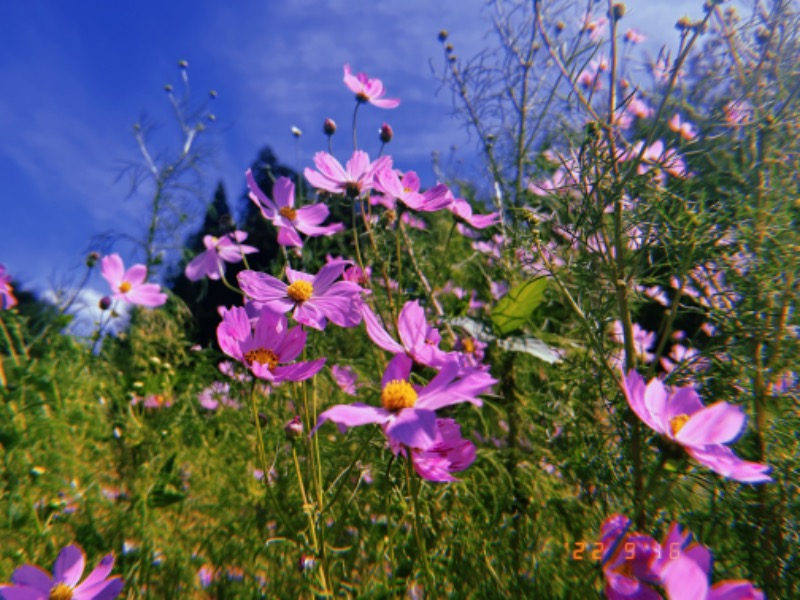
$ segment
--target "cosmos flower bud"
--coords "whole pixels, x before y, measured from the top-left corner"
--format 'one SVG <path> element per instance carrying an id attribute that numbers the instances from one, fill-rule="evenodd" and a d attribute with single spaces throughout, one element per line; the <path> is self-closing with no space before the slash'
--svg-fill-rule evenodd
<path id="1" fill-rule="evenodd" d="M 210 90 L 209 93 L 210 98 L 215 98 L 218 96 L 218 92 L 215 90 Z"/>
<path id="2" fill-rule="evenodd" d="M 562 21 L 558 21 L 555 26 L 555 30 L 557 34 L 563 32 L 566 26 L 564 22 Z"/>
<path id="3" fill-rule="evenodd" d="M 612 16 L 615 21 L 620 19 L 624 16 L 626 9 L 625 5 L 621 3 L 615 3 L 612 8 Z"/>
<path id="4" fill-rule="evenodd" d="M 336 131 L 336 124 L 331 118 L 326 118 L 323 124 L 323 131 L 325 135 L 329 136 L 333 135 Z"/>
<path id="5" fill-rule="evenodd" d="M 314 556 L 305 554 L 301 554 L 298 563 L 299 570 L 302 572 L 308 570 L 313 569 L 316 563 L 316 560 Z"/>
<path id="6" fill-rule="evenodd" d="M 167 84 L 164 86 L 164 90 L 168 93 L 170 93 L 173 91 L 173 87 L 171 84 Z"/>
<path id="7" fill-rule="evenodd" d="M 392 140 L 393 136 L 393 130 L 389 124 L 383 123 L 379 131 L 379 135 L 380 139 L 383 143 L 388 143 Z"/>
<path id="8" fill-rule="evenodd" d="M 295 416 L 294 418 L 285 425 L 284 429 L 287 439 L 291 440 L 296 439 L 302 436 L 304 432 L 304 426 L 299 416 Z"/>
<path id="9" fill-rule="evenodd" d="M 89 268 L 93 268 L 97 262 L 100 258 L 100 254 L 94 251 L 89 253 L 86 259 L 86 266 Z"/>
<path id="10" fill-rule="evenodd" d="M 688 17 L 684 16 L 677 21 L 675 26 L 677 30 L 682 30 L 690 28 L 692 24 L 690 19 Z"/>
<path id="11" fill-rule="evenodd" d="M 442 42 L 446 41 L 449 35 L 448 31 L 443 29 L 439 32 L 438 37 L 439 41 Z"/>
<path id="12" fill-rule="evenodd" d="M 104 311 L 108 309 L 111 305 L 111 298 L 107 296 L 103 296 L 98 303 L 99 308 Z"/>
<path id="13" fill-rule="evenodd" d="M 183 69 L 187 69 L 189 65 L 187 60 L 180 60 L 178 63 L 179 68 Z"/>
<path id="14" fill-rule="evenodd" d="M 296 138 L 298 138 L 302 135 L 302 131 L 297 127 L 292 125 L 291 130 L 292 135 Z"/>

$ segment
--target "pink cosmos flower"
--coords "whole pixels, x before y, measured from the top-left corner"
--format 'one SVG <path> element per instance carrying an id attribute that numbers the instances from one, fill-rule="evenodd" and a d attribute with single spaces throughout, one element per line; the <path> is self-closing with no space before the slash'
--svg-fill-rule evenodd
<path id="1" fill-rule="evenodd" d="M 82 583 L 79 583 L 85 568 L 86 556 L 82 549 L 75 545 L 69 545 L 61 550 L 54 564 L 52 576 L 42 569 L 32 565 L 25 565 L 16 569 L 12 575 L 12 584 L 0 584 L 0 598 L 7 600 L 40 600 L 70 598 L 74 600 L 109 600 L 118 596 L 125 585 L 119 577 L 108 578 L 114 564 L 114 553 L 107 554 Z"/>
<path id="2" fill-rule="evenodd" d="M 242 231 L 235 231 L 220 238 L 208 235 L 204 236 L 203 240 L 206 250 L 195 257 L 185 268 L 185 276 L 191 281 L 198 281 L 206 276 L 210 279 L 217 280 L 225 273 L 225 262 L 233 263 L 240 262 L 243 254 L 249 254 L 258 252 L 257 248 L 241 243 L 246 239 L 248 234 Z"/>
<path id="3" fill-rule="evenodd" d="M 402 308 L 398 317 L 398 332 L 400 343 L 396 342 L 383 327 L 375 314 L 365 303 L 361 308 L 368 335 L 372 341 L 380 347 L 394 354 L 404 353 L 420 364 L 438 369 L 453 358 L 449 354 L 439 348 L 441 337 L 437 329 L 430 327 L 427 322 L 424 310 L 416 300 L 407 302 Z"/>
<path id="4" fill-rule="evenodd" d="M 420 179 L 413 170 L 401 175 L 389 167 L 377 172 L 375 178 L 375 189 L 401 202 L 413 210 L 425 212 L 434 212 L 446 207 L 450 204 L 449 190 L 445 184 L 439 184 L 420 194 Z"/>
<path id="5" fill-rule="evenodd" d="M 10 283 L 11 279 L 10 275 L 6 274 L 6 266 L 0 263 L 0 309 L 6 309 L 17 305 L 17 300 L 13 294 L 13 288 Z"/>
<path id="6" fill-rule="evenodd" d="M 382 156 L 371 163 L 366 152 L 360 150 L 356 150 L 346 164 L 345 168 L 331 155 L 325 152 L 319 152 L 315 154 L 314 160 L 317 172 L 307 167 L 304 171 L 305 178 L 315 187 L 332 193 L 345 195 L 350 198 L 357 198 L 374 187 L 375 176 L 380 170 L 391 169 L 393 159 L 389 156 Z"/>
<path id="7" fill-rule="evenodd" d="M 673 523 L 661 544 L 648 535 L 630 532 L 631 520 L 622 515 L 616 514 L 607 518 L 602 527 L 603 570 L 606 581 L 604 592 L 609 600 L 659 600 L 662 596 L 650 586 L 657 585 L 666 589 L 668 600 L 764 600 L 764 594 L 749 582 L 732 580 L 720 582 L 709 588 L 708 580 L 712 562 L 712 556 L 708 548 L 694 541 L 690 532 L 682 530 L 678 523 Z"/>
<path id="8" fill-rule="evenodd" d="M 278 313 L 285 313 L 291 310 L 296 321 L 318 330 L 324 330 L 328 320 L 342 327 L 354 327 L 361 322 L 362 288 L 351 281 L 341 281 L 334 283 L 342 274 L 349 261 L 332 261 L 322 267 L 316 276 L 286 268 L 288 285 L 274 277 L 263 273 L 247 270 L 239 273 L 238 278 L 241 289 L 256 302 Z"/>
<path id="9" fill-rule="evenodd" d="M 276 180 L 273 187 L 274 202 L 264 194 L 256 182 L 249 168 L 246 175 L 250 198 L 259 208 L 264 218 L 271 221 L 278 229 L 278 243 L 283 246 L 294 247 L 302 247 L 303 243 L 298 231 L 309 237 L 330 236 L 344 229 L 344 224 L 338 223 L 325 226 L 319 226 L 329 215 L 329 210 L 327 206 L 321 203 L 310 205 L 295 209 L 295 185 L 288 177 L 281 177 Z"/>
<path id="10" fill-rule="evenodd" d="M 626 398 L 633 411 L 653 430 L 685 448 L 694 459 L 722 476 L 746 483 L 761 483 L 771 481 L 769 466 L 740 459 L 725 444 L 739 438 L 746 424 L 746 416 L 742 408 L 720 401 L 708 406 L 704 406 L 694 388 L 687 386 L 670 390 L 657 378 L 652 379 L 646 386 L 643 378 L 632 369 L 623 381 Z"/>
<path id="11" fill-rule="evenodd" d="M 325 364 L 326 358 L 284 365 L 293 361 L 301 354 L 306 342 L 307 334 L 301 327 L 287 328 L 286 317 L 265 307 L 257 309 L 253 325 L 245 307 L 234 307 L 224 313 L 223 320 L 217 328 L 217 338 L 221 349 L 228 355 L 246 365 L 256 377 L 277 384 L 287 381 L 303 381 L 315 375 Z"/>
<path id="12" fill-rule="evenodd" d="M 470 441 L 462 438 L 460 425 L 454 419 L 436 419 L 434 444 L 426 450 L 411 448 L 410 453 L 412 465 L 419 476 L 429 481 L 440 482 L 459 482 L 451 473 L 465 470 L 474 462 L 476 455 L 475 445 Z M 390 443 L 395 454 L 406 454 L 406 448 L 396 443 Z"/>
<path id="13" fill-rule="evenodd" d="M 629 28 L 624 35 L 623 41 L 628 42 L 632 44 L 637 44 L 642 42 L 648 39 L 644 35 L 637 30 L 633 28 Z"/>
<path id="14" fill-rule="evenodd" d="M 656 334 L 645 330 L 634 322 L 632 328 L 633 338 L 633 342 L 637 357 L 644 363 L 648 363 L 654 360 L 655 355 L 650 352 L 656 341 Z M 613 322 L 610 337 L 617 344 L 624 345 L 624 336 L 623 327 L 621 321 L 617 320 Z M 621 368 L 624 358 L 624 352 L 616 352 L 612 357 L 612 363 Z"/>
<path id="15" fill-rule="evenodd" d="M 696 542 L 680 549 L 667 559 L 663 557 L 656 568 L 660 573 L 663 586 L 670 600 L 764 600 L 766 595 L 747 580 L 725 580 L 709 586 L 709 578 L 712 567 L 712 556 L 707 548 Z"/>
<path id="16" fill-rule="evenodd" d="M 134 396 L 130 403 L 133 406 L 140 404 L 147 409 L 158 409 L 171 407 L 173 403 L 173 397 L 163 394 L 152 394 L 146 397 Z"/>
<path id="17" fill-rule="evenodd" d="M 691 122 L 683 121 L 682 120 L 679 114 L 675 113 L 672 118 L 668 121 L 668 125 L 671 130 L 679 134 L 684 140 L 689 141 L 693 140 L 697 135 Z"/>
<path id="18" fill-rule="evenodd" d="M 121 299 L 132 304 L 150 307 L 162 306 L 167 300 L 167 294 L 161 293 L 159 284 L 144 283 L 147 273 L 147 267 L 142 264 L 137 264 L 125 271 L 124 264 L 118 253 L 103 257 L 101 264 L 101 273 L 114 292 L 113 299 Z"/>
<path id="19" fill-rule="evenodd" d="M 495 212 L 483 215 L 473 214 L 471 205 L 464 198 L 452 198 L 452 202 L 447 207 L 457 218 L 465 222 L 474 229 L 484 229 L 500 222 L 499 212 Z"/>
<path id="20" fill-rule="evenodd" d="M 202 391 L 198 396 L 198 400 L 201 406 L 207 410 L 211 411 L 215 411 L 221 406 L 225 406 L 236 409 L 240 408 L 241 405 L 235 400 L 230 397 L 230 384 L 216 381 Z"/>
<path id="21" fill-rule="evenodd" d="M 650 536 L 629 531 L 631 524 L 631 520 L 622 515 L 616 514 L 606 519 L 601 528 L 602 565 L 605 582 L 604 593 L 609 600 L 660 600 L 662 596 L 650 586 L 660 584 L 660 577 L 651 564 L 662 554 L 660 545 Z"/>
<path id="22" fill-rule="evenodd" d="M 335 381 L 338 387 L 345 393 L 352 396 L 356 396 L 357 384 L 357 375 L 355 371 L 352 367 L 346 366 L 334 365 L 331 369 Z"/>
<path id="23" fill-rule="evenodd" d="M 357 402 L 351 405 L 337 405 L 320 414 L 314 432 L 328 419 L 337 424 L 341 432 L 350 427 L 371 424 L 381 425 L 390 443 L 400 444 L 413 449 L 429 450 L 436 444 L 436 410 L 458 403 L 468 402 L 480 407 L 483 403 L 476 397 L 487 391 L 496 381 L 485 371 L 473 371 L 463 377 L 458 377 L 459 365 L 455 362 L 447 363 L 425 387 L 414 386 L 408 381 L 414 361 L 405 354 L 397 354 L 388 365 L 382 379 L 381 408 Z"/>
<path id="24" fill-rule="evenodd" d="M 401 100 L 397 99 L 383 98 L 385 94 L 384 86 L 380 80 L 376 78 L 370 79 L 365 73 L 361 72 L 354 76 L 351 73 L 350 64 L 344 64 L 344 83 L 350 90 L 356 94 L 356 100 L 361 103 L 370 103 L 378 107 L 389 109 L 399 106 Z"/>

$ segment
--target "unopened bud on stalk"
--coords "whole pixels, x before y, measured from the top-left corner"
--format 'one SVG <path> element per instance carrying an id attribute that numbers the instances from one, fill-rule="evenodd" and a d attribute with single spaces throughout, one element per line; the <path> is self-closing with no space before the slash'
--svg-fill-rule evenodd
<path id="1" fill-rule="evenodd" d="M 332 136 L 336 131 L 336 124 L 331 118 L 326 118 L 323 124 L 323 132 L 328 136 Z"/>
<path id="2" fill-rule="evenodd" d="M 383 123 L 379 131 L 379 135 L 380 139 L 383 143 L 388 143 L 392 140 L 393 136 L 393 130 L 389 124 Z"/>
<path id="3" fill-rule="evenodd" d="M 559 21 L 555 24 L 555 28 L 556 34 L 559 34 L 564 31 L 564 30 L 566 26 L 564 22 L 563 21 Z"/>
<path id="4" fill-rule="evenodd" d="M 454 48 L 453 44 L 448 43 L 445 47 L 445 51 L 449 54 L 453 52 Z"/>
<path id="5" fill-rule="evenodd" d="M 178 63 L 179 68 L 183 69 L 187 69 L 189 65 L 187 60 L 180 60 Z"/>
<path id="6" fill-rule="evenodd" d="M 686 16 L 679 19 L 676 23 L 675 27 L 679 30 L 684 30 L 690 28 L 692 24 L 691 20 Z"/>
<path id="7" fill-rule="evenodd" d="M 167 84 L 164 86 L 164 90 L 168 93 L 170 93 L 173 91 L 173 87 L 171 84 Z"/>
<path id="8" fill-rule="evenodd" d="M 620 3 L 615 3 L 612 8 L 612 16 L 615 21 L 621 19 L 625 14 L 626 8 L 624 4 Z"/>
<path id="9" fill-rule="evenodd" d="M 300 416 L 296 416 L 285 425 L 284 429 L 287 439 L 291 440 L 296 439 L 302 436 L 304 432 L 304 426 Z"/>
<path id="10" fill-rule="evenodd" d="M 296 138 L 298 138 L 302 135 L 302 131 L 297 127 L 292 125 L 291 130 L 292 135 Z"/>
<path id="11" fill-rule="evenodd" d="M 102 310 L 104 311 L 108 309 L 111 305 L 112 301 L 110 297 L 106 296 L 103 296 L 98 303 L 98 307 Z"/>
<path id="12" fill-rule="evenodd" d="M 268 419 L 266 414 L 262 412 L 258 412 L 258 423 L 260 427 L 264 427 L 268 424 Z"/>
<path id="13" fill-rule="evenodd" d="M 443 29 L 439 31 L 438 37 L 439 41 L 443 43 L 447 40 L 448 36 L 448 31 Z"/>
<path id="14" fill-rule="evenodd" d="M 209 93 L 210 98 L 215 98 L 218 96 L 218 92 L 215 90 L 210 90 Z"/>
<path id="15" fill-rule="evenodd" d="M 100 257 L 99 253 L 95 251 L 89 253 L 85 261 L 88 268 L 93 268 L 96 264 Z"/>
<path id="16" fill-rule="evenodd" d="M 308 570 L 313 569 L 316 564 L 316 560 L 314 556 L 309 555 L 305 554 L 301 554 L 298 562 L 298 566 L 301 572 Z"/>

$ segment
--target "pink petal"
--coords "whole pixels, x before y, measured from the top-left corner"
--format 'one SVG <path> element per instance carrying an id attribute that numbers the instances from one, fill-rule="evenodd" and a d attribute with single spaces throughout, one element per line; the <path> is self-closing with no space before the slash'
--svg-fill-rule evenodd
<path id="1" fill-rule="evenodd" d="M 338 405 L 331 408 L 319 415 L 317 424 L 312 431 L 312 434 L 326 421 L 330 420 L 339 425 L 340 429 L 370 424 L 382 424 L 389 420 L 392 414 L 388 411 L 382 408 L 372 406 L 361 403 L 355 403 L 350 405 Z"/>
<path id="2" fill-rule="evenodd" d="M 348 179 L 352 181 L 357 181 L 366 173 L 370 166 L 369 158 L 365 151 L 355 150 L 348 162 L 347 160 L 346 169 Z"/>
<path id="3" fill-rule="evenodd" d="M 693 414 L 674 438 L 681 444 L 695 447 L 725 443 L 735 439 L 741 432 L 745 425 L 746 415 L 740 406 L 730 405 L 722 400 Z"/>
<path id="4" fill-rule="evenodd" d="M 316 226 L 323 222 L 329 216 L 329 209 L 325 204 L 321 203 L 310 205 L 297 209 L 296 226 L 305 233 L 307 233 L 303 227 Z"/>
<path id="5" fill-rule="evenodd" d="M 54 564 L 53 575 L 54 583 L 63 583 L 71 587 L 75 587 L 79 581 L 83 573 L 85 566 L 85 553 L 77 546 L 71 545 L 62 549 Z"/>
<path id="6" fill-rule="evenodd" d="M 713 585 L 707 600 L 765 600 L 766 597 L 764 593 L 756 588 L 749 581 L 739 580 L 727 580 Z"/>
<path id="7" fill-rule="evenodd" d="M 11 580 L 15 585 L 26 586 L 34 588 L 47 594 L 52 588 L 54 584 L 50 575 L 42 569 L 33 565 L 23 565 L 15 570 L 12 575 Z"/>
<path id="8" fill-rule="evenodd" d="M 361 311 L 368 335 L 373 342 L 383 349 L 396 354 L 405 352 L 405 348 L 394 340 L 391 336 L 381 325 L 378 318 L 368 306 L 364 304 Z"/>
<path id="9" fill-rule="evenodd" d="M 388 99 L 390 98 L 380 99 L 374 98 L 369 101 L 374 105 L 383 108 L 389 109 L 394 108 L 400 105 L 400 99 Z"/>
<path id="10" fill-rule="evenodd" d="M 332 285 L 342 274 L 345 268 L 352 263 L 351 261 L 337 260 L 326 263 L 319 271 L 313 279 L 312 283 L 314 291 L 314 296 L 319 296 L 324 295 Z"/>
<path id="11" fill-rule="evenodd" d="M 167 294 L 160 292 L 160 286 L 157 284 L 144 284 L 134 288 L 129 292 L 125 296 L 128 301 L 137 305 L 149 307 L 155 307 L 160 306 L 166 303 L 168 298 Z"/>
<path id="12" fill-rule="evenodd" d="M 119 254 L 108 255 L 102 258 L 101 265 L 101 273 L 113 290 L 116 291 L 121 283 L 124 272 L 124 264 Z"/>
<path id="13" fill-rule="evenodd" d="M 685 600 L 706 600 L 708 593 L 708 576 L 697 563 L 687 556 L 681 555 L 676 559 L 668 561 L 663 571 L 663 584 L 669 598 Z"/>
<path id="14" fill-rule="evenodd" d="M 246 270 L 239 273 L 237 277 L 240 287 L 248 296 L 259 302 L 267 303 L 272 301 L 288 299 L 286 292 L 288 286 L 276 278 L 266 274 L 250 270 Z M 289 301 L 289 309 L 294 303 Z M 280 312 L 286 312 L 287 309 Z"/>
<path id="15" fill-rule="evenodd" d="M 134 287 L 138 286 L 145 281 L 147 274 L 147 268 L 142 264 L 136 264 L 126 271 L 123 277 L 123 281 L 126 281 Z"/>
<path id="16" fill-rule="evenodd" d="M 275 381 L 278 382 L 287 380 L 292 381 L 303 381 L 317 374 L 323 367 L 327 358 L 321 358 L 312 361 L 304 362 L 299 362 L 295 364 L 283 366 L 278 366 L 272 371 L 275 376 Z"/>
<path id="17" fill-rule="evenodd" d="M 406 302 L 398 317 L 398 329 L 399 337 L 406 349 L 412 349 L 425 345 L 428 326 L 424 311 L 417 300 Z"/>
<path id="18" fill-rule="evenodd" d="M 294 227 L 280 227 L 278 233 L 277 240 L 279 245 L 286 247 L 303 247 L 303 243 L 298 233 Z"/>
<path id="19" fill-rule="evenodd" d="M 277 211 L 276 205 L 264 193 L 258 185 L 250 169 L 246 170 L 246 178 L 251 200 L 257 204 L 266 218 L 272 219 Z"/>
<path id="20" fill-rule="evenodd" d="M 382 379 L 381 388 L 385 388 L 388 383 L 396 380 L 407 381 L 413 366 L 413 360 L 403 353 L 394 356 L 389 363 L 386 368 Z"/>
<path id="21" fill-rule="evenodd" d="M 80 586 L 74 590 L 73 600 L 110 600 L 117 597 L 122 591 L 125 583 L 118 576 L 110 579 L 96 583 L 88 587 Z"/>
<path id="22" fill-rule="evenodd" d="M 211 279 L 219 279 L 220 275 L 219 271 L 220 265 L 217 258 L 217 254 L 215 250 L 211 249 L 203 252 L 195 257 L 185 268 L 185 276 L 191 281 L 198 281 L 207 276 Z"/>
<path id="23" fill-rule="evenodd" d="M 436 413 L 431 410 L 410 408 L 401 410 L 394 419 L 390 420 L 385 429 L 387 436 L 411 448 L 427 449 L 434 444 L 436 428 Z"/>
<path id="24" fill-rule="evenodd" d="M 95 568 L 79 586 L 75 590 L 76 594 L 80 590 L 82 590 L 87 587 L 90 587 L 104 581 L 110 574 L 113 568 L 115 560 L 113 552 L 105 555 Z"/>

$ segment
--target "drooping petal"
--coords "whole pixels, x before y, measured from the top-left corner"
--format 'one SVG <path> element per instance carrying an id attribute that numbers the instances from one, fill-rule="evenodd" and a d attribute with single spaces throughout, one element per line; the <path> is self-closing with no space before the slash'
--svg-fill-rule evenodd
<path id="1" fill-rule="evenodd" d="M 299 248 L 303 247 L 303 242 L 295 228 L 291 226 L 286 227 L 279 227 L 277 239 L 279 245 L 286 247 L 295 247 Z"/>
<path id="2" fill-rule="evenodd" d="M 329 216 L 329 209 L 325 204 L 321 203 L 304 206 L 296 210 L 296 225 L 299 230 L 306 233 L 305 228 L 311 227 L 312 229 L 324 221 Z"/>
<path id="3" fill-rule="evenodd" d="M 389 333 L 382 327 L 377 317 L 367 304 L 363 304 L 361 310 L 363 319 L 366 326 L 367 333 L 371 340 L 380 347 L 395 354 L 405 352 L 405 348 L 393 339 Z"/>
<path id="4" fill-rule="evenodd" d="M 708 600 L 765 600 L 765 594 L 748 581 L 742 580 L 727 580 L 713 585 L 708 596 Z"/>
<path id="5" fill-rule="evenodd" d="M 324 330 L 327 324 L 327 319 L 325 314 L 318 308 L 309 302 L 305 302 L 298 305 L 293 314 L 295 320 L 299 323 L 320 331 Z"/>
<path id="6" fill-rule="evenodd" d="M 278 366 L 273 369 L 273 373 L 275 376 L 275 381 L 279 382 L 287 380 L 292 381 L 303 381 L 317 374 L 323 367 L 327 358 L 321 358 L 311 361 L 294 363 L 296 364 Z"/>
<path id="7" fill-rule="evenodd" d="M 345 260 L 335 260 L 325 264 L 313 279 L 314 296 L 319 296 L 324 295 L 333 284 L 342 274 L 345 268 L 353 262 Z"/>
<path id="8" fill-rule="evenodd" d="M 696 460 L 722 476 L 745 483 L 763 483 L 773 481 L 769 475 L 772 467 L 762 464 L 743 460 L 735 455 L 728 447 L 721 445 L 714 445 L 701 448 L 686 447 L 687 452 Z"/>
<path id="9" fill-rule="evenodd" d="M 401 410 L 385 427 L 386 435 L 410 448 L 427 449 L 435 442 L 436 422 L 436 413 L 431 410 L 410 408 Z"/>
<path id="10" fill-rule="evenodd" d="M 267 197 L 258 185 L 250 169 L 246 170 L 246 178 L 251 200 L 259 206 L 264 217 L 271 220 L 276 214 L 278 209 L 273 201 Z"/>
<path id="11" fill-rule="evenodd" d="M 216 251 L 212 249 L 203 252 L 199 254 L 191 261 L 187 265 L 184 272 L 187 279 L 191 281 L 198 281 L 207 276 L 211 279 L 220 279 L 220 274 L 219 272 L 221 264 L 218 260 Z"/>
<path id="12" fill-rule="evenodd" d="M 653 430 L 660 433 L 667 431 L 664 426 L 661 420 L 654 419 L 651 415 L 645 403 L 645 396 L 647 387 L 642 376 L 634 370 L 630 370 L 627 376 L 623 381 L 623 387 L 628 404 L 638 417 Z M 659 390 L 654 389 L 649 393 L 653 394 Z M 663 390 L 663 383 L 662 385 L 663 393 L 666 399 L 666 390 Z"/>
<path id="13" fill-rule="evenodd" d="M 280 344 L 276 345 L 273 349 L 278 356 L 280 362 L 289 362 L 295 360 L 301 353 L 305 345 L 307 337 L 307 333 L 300 327 L 294 327 L 289 329 Z"/>
<path id="14" fill-rule="evenodd" d="M 426 341 L 426 334 L 428 330 L 428 324 L 425 315 L 424 309 L 420 306 L 419 302 L 415 300 L 406 303 L 400 313 L 398 319 L 398 329 L 399 337 L 406 349 L 415 349 L 425 345 Z"/>

